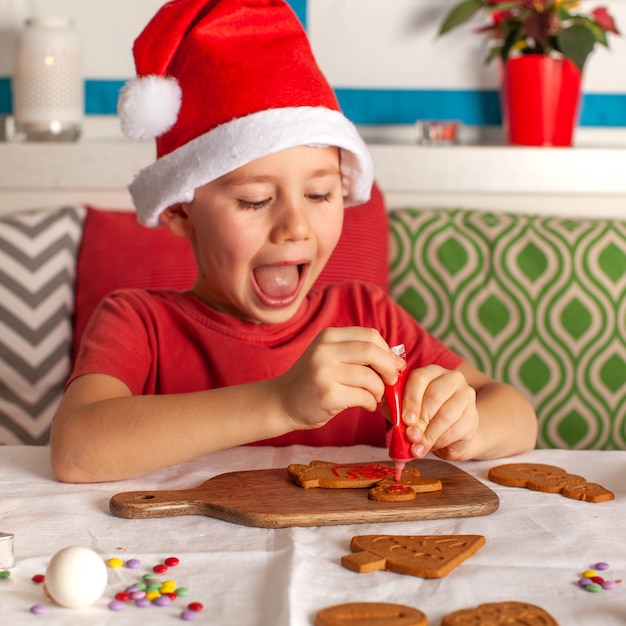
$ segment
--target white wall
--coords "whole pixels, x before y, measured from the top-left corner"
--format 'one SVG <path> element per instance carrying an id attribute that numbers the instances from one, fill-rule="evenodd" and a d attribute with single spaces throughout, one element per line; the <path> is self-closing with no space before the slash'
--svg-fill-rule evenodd
<path id="1" fill-rule="evenodd" d="M 496 88 L 498 81 L 496 64 L 486 67 L 482 62 L 484 50 L 482 39 L 469 25 L 438 39 L 436 34 L 443 17 L 456 0 L 307 0 L 307 18 L 309 35 L 318 60 L 333 86 L 400 89 L 473 89 Z M 133 40 L 156 10 L 164 3 L 160 0 L 0 0 L 0 76 L 11 76 L 15 32 L 26 17 L 33 15 L 65 15 L 74 17 L 84 45 L 84 69 L 86 78 L 123 79 L 133 75 L 131 48 Z M 626 94 L 626 37 L 610 37 L 611 51 L 598 47 L 589 60 L 584 79 L 584 91 L 611 94 Z M 626 0 L 600 0 L 581 4 L 587 9 L 600 4 L 609 7 L 622 31 L 626 33 Z"/>
<path id="2" fill-rule="evenodd" d="M 16 32 L 27 17 L 34 16 L 68 16 L 74 18 L 83 46 L 84 72 L 87 78 L 122 78 L 130 76 L 134 73 L 134 69 L 131 51 L 132 42 L 154 13 L 164 2 L 159 0 L 0 0 L 0 75 L 8 76 L 12 75 L 13 57 L 13 50 Z"/>
<path id="3" fill-rule="evenodd" d="M 458 0 L 310 0 L 308 30 L 320 64 L 334 86 L 380 86 L 402 88 L 455 88 L 496 87 L 498 83 L 497 68 L 495 63 L 487 67 L 483 62 L 485 49 L 483 36 L 474 33 L 474 27 L 485 23 L 484 17 L 441 37 L 436 36 L 443 16 Z M 598 47 L 589 60 L 585 77 L 585 88 L 592 91 L 611 93 L 626 93 L 626 37 L 610 37 L 611 51 Z M 600 4 L 608 7 L 622 30 L 626 33 L 626 2 L 622 0 L 600 0 Z M 580 6 L 594 8 L 598 2 L 583 2 Z"/>

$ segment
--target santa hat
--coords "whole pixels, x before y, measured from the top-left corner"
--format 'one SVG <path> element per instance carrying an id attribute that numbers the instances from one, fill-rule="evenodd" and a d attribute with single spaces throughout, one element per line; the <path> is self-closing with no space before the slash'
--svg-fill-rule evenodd
<path id="1" fill-rule="evenodd" d="M 328 145 L 339 147 L 344 198 L 347 206 L 368 200 L 373 180 L 373 167 L 369 152 L 354 126 L 341 112 L 334 93 L 315 62 L 307 37 L 291 8 L 282 0 L 175 0 L 163 6 L 136 40 L 133 49 L 138 77 L 126 83 L 120 94 L 118 109 L 124 133 L 136 141 L 156 138 L 157 160 L 139 173 L 129 188 L 141 223 L 156 227 L 163 210 L 178 203 L 193 200 L 194 189 L 258 158 L 289 148 L 304 145 Z"/>

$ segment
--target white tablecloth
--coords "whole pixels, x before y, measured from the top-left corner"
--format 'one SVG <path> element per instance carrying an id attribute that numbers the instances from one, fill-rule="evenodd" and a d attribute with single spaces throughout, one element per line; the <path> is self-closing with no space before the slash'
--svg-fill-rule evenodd
<path id="1" fill-rule="evenodd" d="M 357 601 L 394 602 L 414 606 L 427 614 L 430 626 L 438 626 L 443 616 L 454 610 L 500 600 L 526 601 L 544 607 L 562 625 L 623 626 L 626 622 L 626 451 L 605 452 L 533 451 L 512 460 L 549 463 L 612 489 L 617 499 L 595 505 L 555 495 L 497 486 L 486 479 L 489 467 L 506 461 L 474 462 L 457 464 L 492 488 L 500 496 L 500 509 L 487 516 L 423 521 L 277 529 L 252 528 L 202 516 L 188 516 L 141 520 L 113 518 L 108 509 L 109 497 L 121 491 L 190 488 L 226 471 L 286 467 L 290 462 L 307 463 L 313 459 L 346 462 L 384 460 L 386 451 L 362 446 L 350 448 L 281 448 L 249 447 L 212 454 L 188 464 L 129 481 L 88 485 L 68 485 L 55 482 L 49 468 L 49 450 L 43 447 L 0 446 L 0 532 L 15 534 L 15 565 L 9 579 L 0 579 L 0 624 L 37 624 L 70 626 L 74 624 L 171 624 L 178 620 L 186 602 L 196 600 L 205 606 L 195 623 L 230 626 L 311 626 L 318 610 L 332 604 Z M 443 579 L 425 579 L 383 571 L 359 575 L 339 565 L 341 556 L 350 552 L 350 539 L 357 534 L 447 534 L 452 533 L 484 534 L 487 544 Z M 108 569 L 109 584 L 102 598 L 88 609 L 68 609 L 52 604 L 30 577 L 45 570 L 50 557 L 67 545 L 82 545 L 94 549 L 105 558 L 141 559 L 141 569 Z M 139 608 L 129 605 L 115 614 L 106 607 L 113 596 L 168 556 L 178 556 L 180 564 L 165 575 L 191 591 L 186 601 L 179 599 L 168 607 Z M 579 573 L 599 561 L 609 562 L 608 579 L 625 579 L 615 590 L 592 594 L 577 586 Z M 29 608 L 38 603 L 48 607 L 45 616 L 30 615 Z"/>

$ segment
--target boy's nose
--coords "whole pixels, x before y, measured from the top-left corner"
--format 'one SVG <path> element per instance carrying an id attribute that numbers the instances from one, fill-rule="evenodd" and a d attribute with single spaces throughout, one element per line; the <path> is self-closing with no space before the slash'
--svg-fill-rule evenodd
<path id="1" fill-rule="evenodd" d="M 299 240 L 306 239 L 310 231 L 310 222 L 305 209 L 298 202 L 284 201 L 278 209 L 273 231 L 275 238 L 279 241 Z"/>

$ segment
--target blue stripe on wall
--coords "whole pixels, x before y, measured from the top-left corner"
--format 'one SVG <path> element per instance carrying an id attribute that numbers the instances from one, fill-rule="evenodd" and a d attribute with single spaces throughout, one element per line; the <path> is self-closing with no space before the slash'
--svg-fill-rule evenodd
<path id="1" fill-rule="evenodd" d="M 498 124 L 500 120 L 500 110 L 497 92 L 472 90 L 462 91 L 435 90 L 355 89 L 339 88 L 336 92 L 341 107 L 347 117 L 357 124 L 412 124 L 418 119 L 455 119 L 469 125 L 485 125 Z"/>
<path id="2" fill-rule="evenodd" d="M 11 113 L 12 109 L 12 99 L 10 83 L 10 78 L 0 77 L 0 114 L 7 114 Z"/>
<path id="3" fill-rule="evenodd" d="M 468 125 L 497 125 L 501 123 L 501 115 L 498 91 L 474 90 L 412 90 L 336 89 L 338 99 L 346 116 L 357 124 L 411 124 L 418 119 L 451 119 L 458 120 Z M 626 94 L 583 94 L 580 115 L 580 125 L 594 127 L 619 127 L 626 126 Z"/>
<path id="4" fill-rule="evenodd" d="M 117 114 L 117 103 L 119 92 L 127 80 L 88 80 L 85 81 L 85 113 L 88 115 L 113 115 Z"/>
<path id="5" fill-rule="evenodd" d="M 356 124 L 412 124 L 418 119 L 455 119 L 472 126 L 497 125 L 501 123 L 500 105 L 497 91 L 465 90 L 407 90 L 385 89 L 352 89 L 340 88 L 336 90 L 341 107 L 346 116 Z M 626 94 L 584 94 L 581 110 L 580 125 L 594 127 L 626 127 Z M 87 115 L 115 115 L 119 90 L 126 80 L 92 80 L 85 80 L 85 111 Z M 0 114 L 11 114 L 10 78 L 0 78 Z"/>
<path id="6" fill-rule="evenodd" d="M 590 126 L 617 127 L 626 126 L 626 94 L 584 94 L 581 109 L 581 125 Z"/>
<path id="7" fill-rule="evenodd" d="M 288 4 L 292 7 L 293 11 L 295 12 L 304 28 L 307 29 L 307 0 L 287 0 Z"/>

